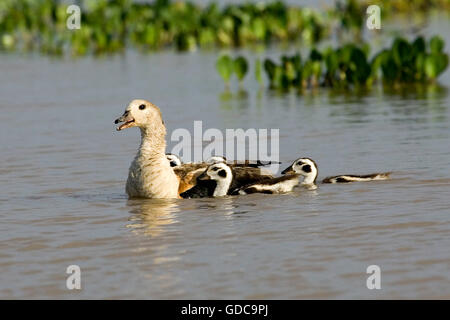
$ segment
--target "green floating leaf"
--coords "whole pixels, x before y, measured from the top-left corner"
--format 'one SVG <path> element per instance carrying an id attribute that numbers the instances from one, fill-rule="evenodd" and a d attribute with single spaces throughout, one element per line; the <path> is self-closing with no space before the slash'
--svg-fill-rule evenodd
<path id="1" fill-rule="evenodd" d="M 407 40 L 406 40 L 402 38 L 397 38 L 394 42 L 392 47 L 393 57 L 397 65 L 403 65 L 407 64 L 411 61 L 412 53 L 412 47 Z"/>
<path id="2" fill-rule="evenodd" d="M 260 60 L 261 59 L 256 59 L 255 64 L 255 77 L 258 82 L 260 86 L 263 86 L 264 82 L 263 84 L 262 69 L 262 64 Z"/>
<path id="3" fill-rule="evenodd" d="M 430 47 L 427 51 L 426 43 L 423 37 L 418 37 L 411 43 L 402 38 L 396 38 L 390 49 L 384 49 L 374 56 L 370 62 L 368 61 L 369 47 L 364 45 L 347 44 L 337 49 L 329 48 L 322 51 L 312 49 L 306 61 L 302 64 L 300 55 L 288 56 L 282 56 L 280 66 L 268 59 L 264 62 L 264 66 L 272 88 L 284 89 L 301 85 L 304 87 L 321 85 L 346 88 L 372 84 L 380 75 L 383 81 L 392 84 L 408 83 L 434 80 L 445 71 L 449 63 L 449 56 L 443 52 L 444 44 L 440 37 L 433 37 L 429 42 Z"/>
<path id="4" fill-rule="evenodd" d="M 318 61 L 322 60 L 322 55 L 318 50 L 314 48 L 314 49 L 311 50 L 309 58 L 313 61 Z"/>
<path id="5" fill-rule="evenodd" d="M 448 64 L 448 55 L 441 53 L 432 53 L 426 57 L 425 60 L 425 72 L 428 78 L 434 79 L 436 78 L 447 68 Z"/>
<path id="6" fill-rule="evenodd" d="M 216 65 L 216 67 L 218 72 L 226 84 L 228 84 L 231 76 L 233 72 L 233 60 L 231 59 L 229 55 L 223 55 L 217 60 Z"/>
<path id="7" fill-rule="evenodd" d="M 413 55 L 418 55 L 421 53 L 425 53 L 426 51 L 426 44 L 424 38 L 421 36 L 420 36 L 416 38 L 412 44 Z"/>
<path id="8" fill-rule="evenodd" d="M 436 35 L 431 38 L 429 44 L 430 42 L 430 47 L 431 53 L 436 54 L 441 53 L 443 50 L 444 46 L 444 42 L 441 37 Z"/>
<path id="9" fill-rule="evenodd" d="M 272 60 L 268 59 L 267 58 L 264 62 L 264 68 L 270 81 L 271 82 L 272 82 L 275 76 L 275 70 L 276 66 L 274 62 Z"/>
<path id="10" fill-rule="evenodd" d="M 242 82 L 247 73 L 248 69 L 248 65 L 247 61 L 244 57 L 240 56 L 239 57 L 235 59 L 233 63 L 234 65 L 234 70 L 237 76 L 239 81 Z"/>

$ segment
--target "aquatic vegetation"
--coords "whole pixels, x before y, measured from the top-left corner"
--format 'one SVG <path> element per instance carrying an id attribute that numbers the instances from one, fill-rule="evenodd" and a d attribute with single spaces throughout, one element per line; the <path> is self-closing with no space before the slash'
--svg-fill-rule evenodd
<path id="1" fill-rule="evenodd" d="M 355 0 L 351 0 L 343 1 L 341 0 L 336 2 L 336 6 L 331 12 L 332 16 L 338 19 L 340 24 L 341 28 L 349 30 L 355 31 L 359 33 L 362 27 L 365 20 L 365 11 L 367 6 L 362 6 Z"/>
<path id="2" fill-rule="evenodd" d="M 381 67 L 382 74 L 382 78 L 385 82 L 396 83 L 403 83 L 419 81 L 424 81 L 426 82 L 433 81 L 448 67 L 448 55 L 443 52 L 444 44 L 443 40 L 438 36 L 434 36 L 429 41 L 427 50 L 427 45 L 423 37 L 417 37 L 414 41 L 410 42 L 402 38 L 395 39 L 390 49 L 383 50 L 373 58 L 373 67 L 375 73 Z"/>
<path id="3" fill-rule="evenodd" d="M 229 55 L 223 55 L 217 60 L 216 65 L 216 67 L 218 72 L 224 81 L 227 88 L 229 87 L 229 83 L 232 73 L 233 75 L 234 69 L 234 63 L 232 59 Z"/>
<path id="4" fill-rule="evenodd" d="M 271 88 L 286 89 L 293 87 L 301 88 L 322 86 L 339 87 L 347 87 L 351 85 L 363 85 L 367 83 L 371 74 L 371 67 L 368 61 L 366 52 L 361 48 L 351 43 L 336 49 L 328 48 L 321 52 L 316 49 L 312 49 L 307 59 L 303 60 L 299 54 L 292 56 L 282 56 L 279 66 L 270 59 L 266 59 L 264 64 Z"/>
<path id="5" fill-rule="evenodd" d="M 322 51 L 312 49 L 307 59 L 303 60 L 299 54 L 291 56 L 282 56 L 278 64 L 270 59 L 265 60 L 264 65 L 270 88 L 279 89 L 300 88 L 323 86 L 337 88 L 343 88 L 367 86 L 379 79 L 385 83 L 396 84 L 401 84 L 419 82 L 434 82 L 439 75 L 448 67 L 448 55 L 443 51 L 445 42 L 438 36 L 434 36 L 426 43 L 423 37 L 417 37 L 414 41 L 410 42 L 402 38 L 396 38 L 393 42 L 391 48 L 385 49 L 374 55 L 372 59 L 368 58 L 370 49 L 368 45 L 359 46 L 352 44 L 347 44 L 335 49 L 330 47 Z"/>
<path id="6" fill-rule="evenodd" d="M 287 5 L 280 1 L 265 3 L 230 4 L 222 8 L 213 3 L 203 7 L 188 1 L 184 2 L 173 2 L 169 0 L 156 0 L 150 3 L 127 0 L 81 0 L 75 3 L 81 6 L 81 29 L 73 30 L 66 29 L 67 11 L 68 3 L 62 1 L 42 0 L 1 0 L 0 5 L 0 49 L 9 50 L 28 50 L 37 49 L 50 54 L 58 54 L 68 51 L 76 55 L 92 53 L 118 52 L 130 44 L 142 50 L 154 50 L 169 46 L 175 46 L 177 50 L 184 51 L 215 46 L 224 47 L 238 47 L 254 43 L 266 44 L 272 41 L 296 41 L 300 39 L 307 43 L 313 43 L 322 39 L 327 28 L 320 14 L 310 9 Z"/>
<path id="7" fill-rule="evenodd" d="M 247 61 L 244 57 L 240 56 L 241 57 L 237 57 L 233 62 L 234 68 L 234 72 L 235 72 L 237 77 L 240 84 L 241 86 L 245 76 L 247 73 L 248 69 L 248 65 Z"/>
<path id="8" fill-rule="evenodd" d="M 218 72 L 224 81 L 226 88 L 229 88 L 229 82 L 231 77 L 233 73 L 235 73 L 241 87 L 242 87 L 243 80 L 248 72 L 248 62 L 244 57 L 240 56 L 233 60 L 230 56 L 225 54 L 226 55 L 221 55 L 218 59 L 216 63 L 216 68 Z"/>
<path id="9" fill-rule="evenodd" d="M 263 86 L 264 82 L 263 83 L 262 66 L 261 61 L 260 59 L 256 59 L 255 64 L 255 77 L 258 82 L 261 88 Z"/>

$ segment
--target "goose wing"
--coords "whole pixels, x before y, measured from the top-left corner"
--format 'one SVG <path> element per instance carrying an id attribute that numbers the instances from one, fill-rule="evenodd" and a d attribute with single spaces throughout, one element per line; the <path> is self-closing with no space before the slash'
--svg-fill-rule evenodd
<path id="1" fill-rule="evenodd" d="M 196 178 L 209 166 L 205 163 L 190 163 L 188 164 L 182 164 L 181 166 L 173 167 L 175 173 L 179 180 L 179 186 L 178 193 L 180 194 L 190 189 L 196 185 Z"/>

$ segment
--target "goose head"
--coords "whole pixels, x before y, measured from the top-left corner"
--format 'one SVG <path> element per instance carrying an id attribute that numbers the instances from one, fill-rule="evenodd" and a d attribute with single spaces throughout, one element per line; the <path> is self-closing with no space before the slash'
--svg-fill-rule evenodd
<path id="1" fill-rule="evenodd" d="M 214 197 L 227 195 L 233 180 L 233 172 L 230 166 L 224 163 L 216 163 L 207 167 L 207 168 L 201 175 L 196 178 L 199 180 L 212 180 L 216 181 L 217 185 L 213 194 Z"/>
<path id="2" fill-rule="evenodd" d="M 307 158 L 299 158 L 292 163 L 289 167 L 282 171 L 282 174 L 301 174 L 304 178 L 303 184 L 314 184 L 316 180 L 318 173 L 318 169 L 317 165 L 313 159 Z"/>
<path id="3" fill-rule="evenodd" d="M 130 102 L 122 116 L 115 120 L 115 124 L 123 123 L 116 129 L 119 131 L 129 128 L 134 127 L 138 127 L 142 129 L 146 129 L 149 128 L 154 130 L 159 128 L 164 127 L 164 123 L 162 119 L 161 113 L 159 108 L 150 102 L 145 100 L 137 99 Z"/>
<path id="4" fill-rule="evenodd" d="M 181 165 L 182 163 L 180 158 L 176 155 L 169 153 L 168 154 L 167 152 L 166 157 L 169 161 L 171 167 L 176 167 Z"/>

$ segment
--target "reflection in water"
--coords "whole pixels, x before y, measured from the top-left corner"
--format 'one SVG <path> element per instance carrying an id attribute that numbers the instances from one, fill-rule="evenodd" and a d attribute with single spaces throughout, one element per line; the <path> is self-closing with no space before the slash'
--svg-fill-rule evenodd
<path id="1" fill-rule="evenodd" d="M 0 298 L 74 298 L 64 285 L 64 271 L 68 265 L 80 263 L 91 285 L 83 287 L 80 298 L 228 299 L 275 298 L 287 299 L 324 297 L 335 298 L 450 298 L 449 273 L 450 220 L 449 216 L 450 172 L 449 129 L 450 101 L 446 89 L 438 85 L 409 87 L 393 91 L 381 86 L 371 87 L 367 92 L 354 88 L 344 94 L 324 88 L 285 93 L 259 89 L 256 81 L 246 81 L 247 95 L 240 98 L 236 87 L 223 102 L 217 97 L 223 82 L 205 63 L 213 67 L 217 52 L 194 55 L 180 55 L 166 52 L 149 56 L 131 52 L 119 58 L 49 61 L 40 57 L 2 56 L 1 68 L 12 71 L 0 73 L 0 106 L 6 110 L 1 128 L 9 135 L 1 135 L 3 149 L 0 172 L 1 233 L 0 258 Z M 396 172 L 392 180 L 361 184 L 321 185 L 315 192 L 298 188 L 286 195 L 254 195 L 216 199 L 166 200 L 127 200 L 123 190 L 129 164 L 136 151 L 137 130 L 116 134 L 110 117 L 131 97 L 147 97 L 160 105 L 170 131 L 199 119 L 221 128 L 280 128 L 280 161 L 287 165 L 300 156 L 308 156 L 319 161 L 320 177 L 348 172 L 363 173 L 387 170 Z M 366 288 L 366 267 L 371 264 L 379 264 L 384 275 L 383 290 L 374 293 Z M 448 70 L 439 80 L 442 85 L 450 84 L 450 74 Z M 428 33 L 448 29 L 448 23 Z M 450 34 L 442 33 L 448 43 Z M 272 54 L 283 54 L 277 48 Z"/>
<path id="2" fill-rule="evenodd" d="M 233 214 L 235 214 L 235 210 L 236 206 L 234 204 L 234 197 L 224 197 L 219 199 L 213 199 L 217 201 L 215 201 L 211 203 L 211 204 L 215 210 L 220 210 L 222 214 L 226 216 L 230 219 L 234 218 L 233 217 Z"/>
<path id="3" fill-rule="evenodd" d="M 189 200 L 191 205 L 194 205 L 189 209 L 199 211 L 208 210 L 214 212 L 218 212 L 219 214 L 223 214 L 227 216 L 231 216 L 236 213 L 237 206 L 234 202 L 237 196 L 225 196 L 227 197 L 209 198 L 205 198 L 193 200 Z"/>
<path id="4" fill-rule="evenodd" d="M 236 93 L 230 92 L 232 91 L 227 90 L 219 94 L 220 108 L 226 110 L 233 110 L 237 109 L 238 110 L 247 108 L 249 104 L 249 94 L 246 90 L 242 89 L 239 89 Z"/>
<path id="5" fill-rule="evenodd" d="M 172 199 L 129 199 L 127 202 L 131 216 L 129 220 L 131 221 L 126 227 L 132 228 L 134 232 L 140 233 L 142 232 L 146 235 L 154 237 L 158 236 L 164 232 L 165 227 L 177 222 L 175 219 L 175 213 L 180 211 L 177 202 L 180 200 Z"/>
<path id="6" fill-rule="evenodd" d="M 384 85 L 382 89 L 384 94 L 389 97 L 399 97 L 418 100 L 437 100 L 446 97 L 448 92 L 448 89 L 438 83 L 413 83 L 415 84 L 393 85 Z M 378 90 L 382 90 L 379 87 Z"/>

